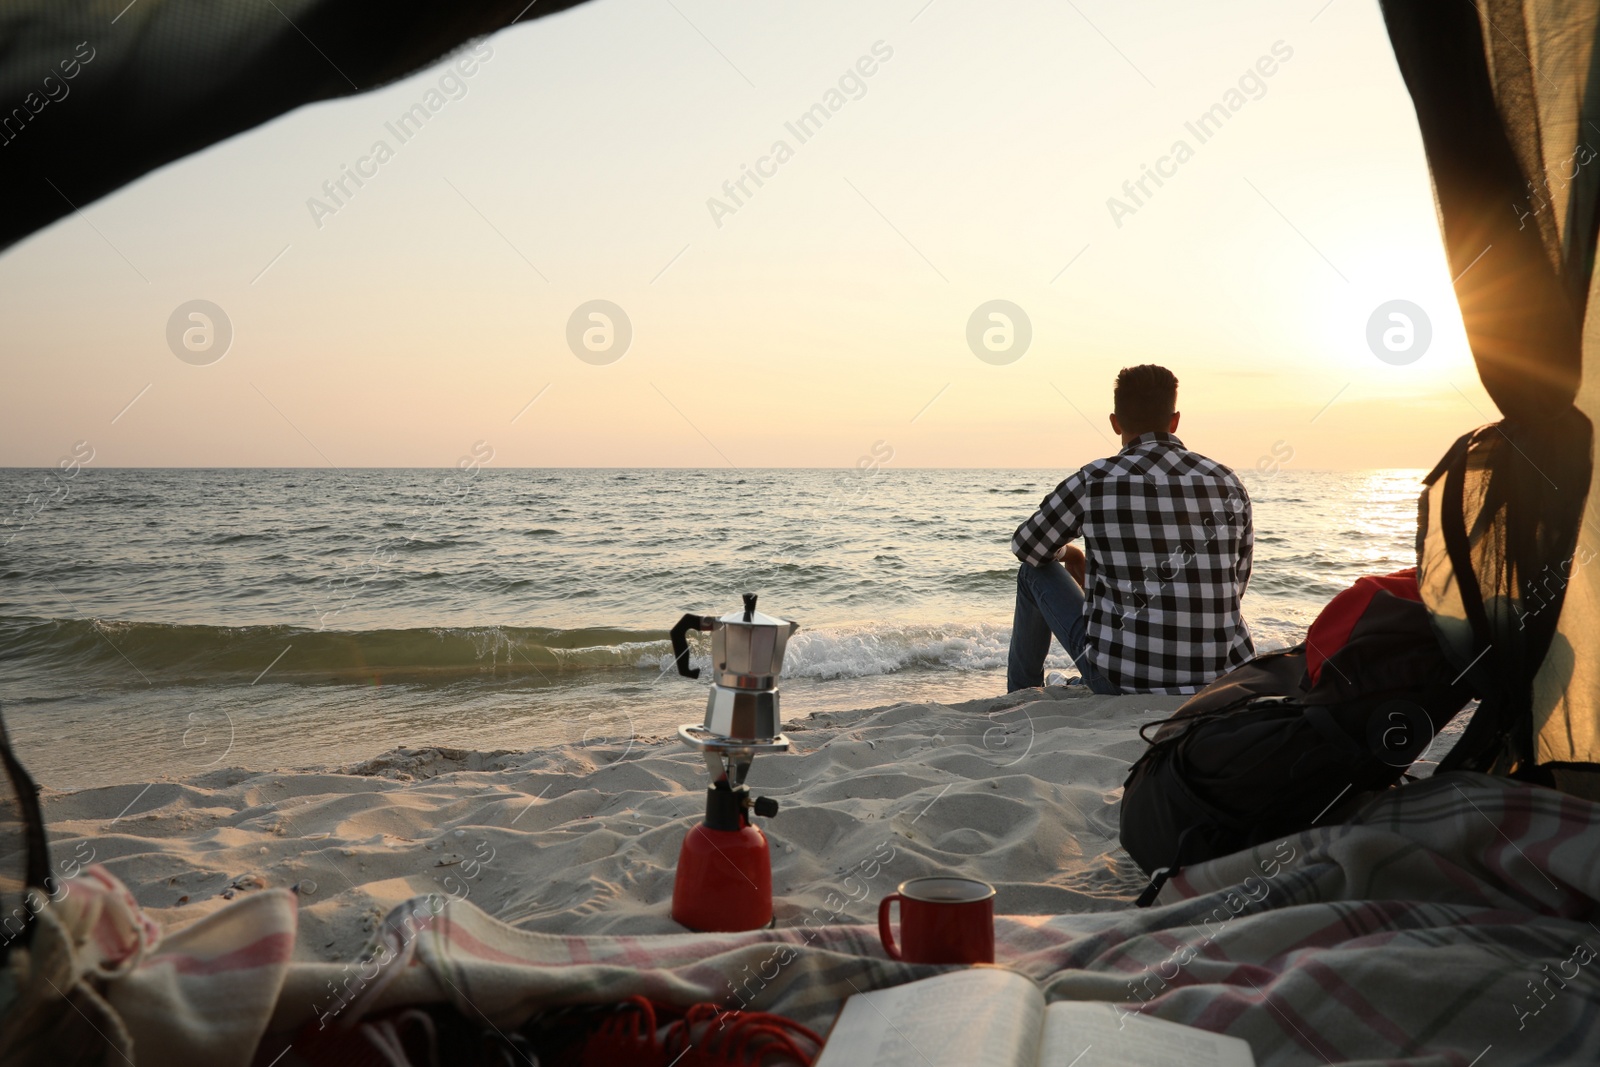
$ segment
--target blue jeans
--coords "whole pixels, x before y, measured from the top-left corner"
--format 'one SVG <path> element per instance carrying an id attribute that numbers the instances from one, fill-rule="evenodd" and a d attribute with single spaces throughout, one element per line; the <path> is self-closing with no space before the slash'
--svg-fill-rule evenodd
<path id="1" fill-rule="evenodd" d="M 1044 664 L 1053 634 L 1073 659 L 1086 685 L 1096 694 L 1113 695 L 1120 690 L 1101 676 L 1086 654 L 1085 593 L 1061 563 L 1052 561 L 1040 567 L 1021 564 L 1017 577 L 1017 593 L 1008 664 L 1008 691 L 1042 686 Z"/>

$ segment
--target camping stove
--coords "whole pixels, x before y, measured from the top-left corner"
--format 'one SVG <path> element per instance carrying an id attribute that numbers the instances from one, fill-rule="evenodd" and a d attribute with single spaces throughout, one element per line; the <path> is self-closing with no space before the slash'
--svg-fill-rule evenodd
<path id="1" fill-rule="evenodd" d="M 752 797 L 746 779 L 756 754 L 788 751 L 790 741 L 782 734 L 777 684 L 787 643 L 799 625 L 756 612 L 756 594 L 743 594 L 744 609 L 719 617 L 685 614 L 670 632 L 678 673 L 696 679 L 701 671 L 689 667 L 686 633 L 691 629 L 711 632 L 714 680 L 703 723 L 681 725 L 678 736 L 702 753 L 711 778 L 704 821 L 690 829 L 680 851 L 673 896 L 672 919 L 693 930 L 725 932 L 752 930 L 768 925 L 772 918 L 771 867 L 767 840 L 750 816 L 774 817 L 779 809 L 776 800 Z"/>

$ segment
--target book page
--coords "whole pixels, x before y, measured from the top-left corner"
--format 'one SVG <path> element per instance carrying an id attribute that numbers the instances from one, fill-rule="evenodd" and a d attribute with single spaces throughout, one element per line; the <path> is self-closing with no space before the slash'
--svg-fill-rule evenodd
<path id="1" fill-rule="evenodd" d="M 1254 1067 L 1253 1054 L 1244 1040 L 1125 1011 L 1101 1002 L 1060 1001 L 1049 1006 L 1045 1011 L 1044 1033 L 1038 1067 Z"/>
<path id="2" fill-rule="evenodd" d="M 975 968 L 850 997 L 829 1036 L 815 1067 L 858 1067 L 864 1063 L 882 1067 L 1035 1067 L 1043 1021 L 1044 998 L 1032 980 L 1011 970 Z"/>

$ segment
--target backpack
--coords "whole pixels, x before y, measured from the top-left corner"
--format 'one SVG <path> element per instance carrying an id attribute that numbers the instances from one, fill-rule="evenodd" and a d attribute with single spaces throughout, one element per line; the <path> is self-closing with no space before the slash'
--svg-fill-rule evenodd
<path id="1" fill-rule="evenodd" d="M 1140 728 L 1150 746 L 1128 772 L 1121 807 L 1120 843 L 1142 869 L 1156 878 L 1139 903 L 1148 904 L 1170 873 L 1186 865 L 1229 854 L 1339 816 L 1365 795 L 1393 786 L 1443 727 L 1474 695 L 1441 653 L 1412 570 L 1362 579 L 1333 599 L 1313 623 L 1303 644 L 1257 657 L 1220 677 L 1188 699 L 1171 718 Z"/>

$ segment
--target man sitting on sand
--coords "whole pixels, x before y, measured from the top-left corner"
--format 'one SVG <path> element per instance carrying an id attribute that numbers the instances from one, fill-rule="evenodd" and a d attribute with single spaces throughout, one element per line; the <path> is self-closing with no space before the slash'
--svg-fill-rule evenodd
<path id="1" fill-rule="evenodd" d="M 1252 565 L 1253 529 L 1249 496 L 1231 469 L 1186 449 L 1177 436 L 1176 377 L 1162 366 L 1142 365 L 1123 369 L 1116 378 L 1111 425 L 1124 444 L 1119 454 L 1092 462 L 1063 480 L 1013 536 L 1012 550 L 1021 561 L 1008 669 L 1009 691 L 1040 686 L 1052 633 L 1071 656 L 1094 693 L 1191 693 L 1253 655 L 1253 642 L 1239 610 Z M 1083 550 L 1069 543 L 1082 537 Z"/>

